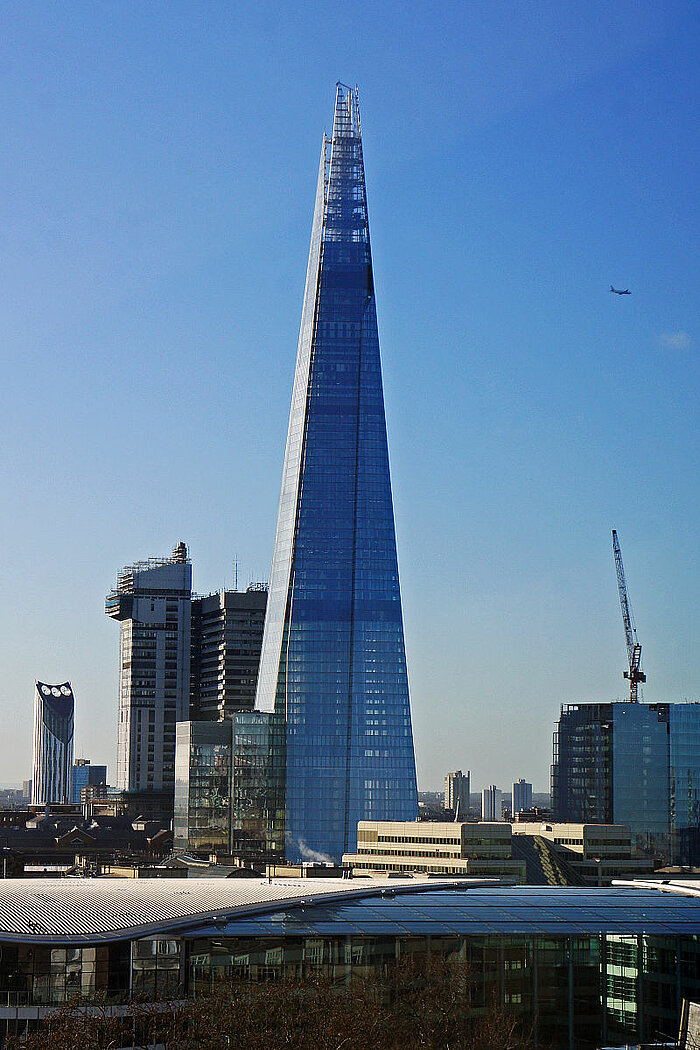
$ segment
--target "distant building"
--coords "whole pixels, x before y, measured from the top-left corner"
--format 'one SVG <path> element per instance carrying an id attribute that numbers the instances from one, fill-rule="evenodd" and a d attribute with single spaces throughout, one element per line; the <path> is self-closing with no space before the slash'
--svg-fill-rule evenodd
<path id="1" fill-rule="evenodd" d="M 121 623 L 117 783 L 118 789 L 129 792 L 163 792 L 172 799 L 175 775 L 175 727 L 177 722 L 186 720 L 189 714 L 192 569 L 186 545 L 180 542 L 170 558 L 154 558 L 126 567 L 119 572 L 116 587 L 106 598 L 106 614 Z"/>
<path id="2" fill-rule="evenodd" d="M 500 821 L 503 819 L 502 806 L 502 791 L 494 785 L 492 785 L 482 790 L 482 821 Z"/>
<path id="3" fill-rule="evenodd" d="M 217 722 L 184 721 L 177 724 L 176 770 L 174 802 L 173 837 L 174 849 L 209 853 L 218 851 L 228 854 L 231 848 L 232 726 L 230 719 Z"/>
<path id="4" fill-rule="evenodd" d="M 32 803 L 42 805 L 49 803 L 68 803 L 70 799 L 74 732 L 74 697 L 70 681 L 57 685 L 50 685 L 37 681 L 35 685 L 34 702 L 34 727 Z"/>
<path id="5" fill-rule="evenodd" d="M 75 760 L 72 769 L 72 781 L 70 802 L 75 803 L 81 803 L 81 792 L 84 787 L 107 784 L 107 765 L 92 765 L 89 759 L 81 758 Z"/>
<path id="6" fill-rule="evenodd" d="M 552 774 L 552 817 L 557 822 L 624 824 L 630 827 L 638 845 L 658 858 L 691 865 L 700 863 L 700 704 L 651 704 L 616 702 L 605 704 L 564 704 L 554 738 Z"/>
<path id="7" fill-rule="evenodd" d="M 454 812 L 458 819 L 467 819 L 470 809 L 470 772 L 463 773 L 460 770 L 447 774 L 444 781 L 444 809 Z"/>
<path id="8" fill-rule="evenodd" d="M 512 804 L 511 813 L 513 818 L 522 811 L 529 811 L 532 807 L 532 784 L 527 782 L 522 778 L 512 784 Z"/>
<path id="9" fill-rule="evenodd" d="M 576 878 L 570 881 L 598 885 L 609 885 L 613 878 L 649 876 L 653 874 L 654 868 L 652 858 L 641 858 L 636 855 L 635 842 L 628 826 L 618 825 L 559 823 L 543 823 L 539 825 L 523 822 L 513 824 L 512 830 L 516 843 L 528 838 L 534 843 L 541 840 L 552 845 L 565 862 L 564 872 L 568 867 Z"/>
<path id="10" fill-rule="evenodd" d="M 476 876 L 504 876 L 524 883 L 525 863 L 512 857 L 510 824 L 503 822 L 382 822 L 360 821 L 357 830 L 357 852 L 343 855 L 343 865 L 360 874 L 413 873 Z"/>
<path id="11" fill-rule="evenodd" d="M 267 594 L 266 585 L 252 585 L 245 591 L 226 590 L 204 597 L 192 598 L 191 629 L 191 678 L 190 719 L 195 720 L 217 720 L 221 717 L 232 718 L 237 711 L 252 711 L 254 704 L 264 625 Z"/>
<path id="12" fill-rule="evenodd" d="M 32 780 L 31 779 L 27 780 L 24 780 L 22 784 L 22 794 L 24 799 L 30 802 L 32 795 Z"/>
<path id="13" fill-rule="evenodd" d="M 82 785 L 80 793 L 80 801 L 81 805 L 91 807 L 89 812 L 92 812 L 92 807 L 94 803 L 106 801 L 109 797 L 109 786 L 104 782 Z"/>

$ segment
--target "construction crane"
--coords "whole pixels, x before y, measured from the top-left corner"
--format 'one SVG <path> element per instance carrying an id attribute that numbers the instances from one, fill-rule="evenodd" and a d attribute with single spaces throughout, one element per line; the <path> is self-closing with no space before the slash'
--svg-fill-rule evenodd
<path id="1" fill-rule="evenodd" d="M 630 702 L 636 703 L 638 699 L 638 684 L 646 682 L 646 676 L 641 669 L 641 655 L 642 647 L 637 638 L 636 628 L 628 598 L 620 546 L 616 530 L 612 529 L 612 542 L 617 578 L 619 596 L 626 641 L 629 669 L 623 673 L 623 677 L 629 680 L 630 686 Z"/>

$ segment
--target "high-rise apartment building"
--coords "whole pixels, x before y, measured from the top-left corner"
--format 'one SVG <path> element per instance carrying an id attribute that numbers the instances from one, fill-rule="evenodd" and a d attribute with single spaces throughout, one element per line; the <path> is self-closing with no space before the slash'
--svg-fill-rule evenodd
<path id="1" fill-rule="evenodd" d="M 663 858 L 686 864 L 700 863 L 700 704 L 650 704 L 615 702 L 606 704 L 563 705 L 555 734 L 552 773 L 553 820 L 594 823 L 615 823 L 630 825 L 639 845 Z"/>
<path id="2" fill-rule="evenodd" d="M 186 720 L 189 714 L 192 569 L 185 543 L 179 543 L 170 558 L 152 558 L 122 569 L 118 574 L 116 587 L 106 598 L 106 614 L 121 622 L 117 784 L 121 791 L 173 793 L 175 773 L 175 728 L 177 722 Z"/>
<path id="3" fill-rule="evenodd" d="M 502 791 L 494 785 L 490 785 L 482 790 L 482 821 L 501 821 L 503 817 L 502 797 L 503 797 Z"/>
<path id="4" fill-rule="evenodd" d="M 470 808 L 470 771 L 464 773 L 460 770 L 446 774 L 444 780 L 444 808 L 455 813 L 455 820 L 467 820 Z"/>
<path id="5" fill-rule="evenodd" d="M 277 712 L 286 722 L 286 841 L 289 860 L 298 860 L 312 852 L 336 859 L 355 848 L 358 820 L 414 820 L 417 815 L 416 780 L 386 432 L 358 97 L 357 92 L 338 84 L 332 137 L 323 141 L 311 241 L 256 702 L 259 712 Z"/>
<path id="6" fill-rule="evenodd" d="M 511 811 L 513 818 L 520 812 L 532 809 L 532 785 L 521 778 L 512 784 L 512 804 Z"/>
<path id="7" fill-rule="evenodd" d="M 71 778 L 71 793 L 70 802 L 75 803 L 81 803 L 81 789 L 90 786 L 107 785 L 107 765 L 93 765 L 89 759 L 79 758 L 73 763 Z"/>
<path id="8" fill-rule="evenodd" d="M 226 590 L 204 597 L 192 598 L 191 627 L 191 679 L 190 718 L 194 720 L 217 720 L 221 717 L 232 718 L 237 711 L 252 711 L 254 705 L 268 591 L 264 585 L 252 585 L 245 591 Z"/>
<path id="9" fill-rule="evenodd" d="M 70 800 L 74 733 L 74 695 L 70 682 L 52 685 L 36 681 L 34 696 L 34 717 L 32 803 L 42 805 L 49 803 L 67 804 Z"/>

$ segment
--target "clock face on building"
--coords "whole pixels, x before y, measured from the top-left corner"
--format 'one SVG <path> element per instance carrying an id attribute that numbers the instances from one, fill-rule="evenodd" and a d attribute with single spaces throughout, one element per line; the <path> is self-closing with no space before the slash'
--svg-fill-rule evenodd
<path id="1" fill-rule="evenodd" d="M 65 696 L 70 696 L 71 694 L 71 690 L 65 685 L 64 685 L 60 687 L 60 692 Z"/>
<path id="2" fill-rule="evenodd" d="M 50 687 L 46 685 L 42 685 L 41 689 L 43 694 L 47 696 L 51 694 L 51 689 Z"/>
<path id="3" fill-rule="evenodd" d="M 60 697 L 61 693 L 61 690 L 57 687 L 52 687 L 51 692 L 54 697 Z"/>

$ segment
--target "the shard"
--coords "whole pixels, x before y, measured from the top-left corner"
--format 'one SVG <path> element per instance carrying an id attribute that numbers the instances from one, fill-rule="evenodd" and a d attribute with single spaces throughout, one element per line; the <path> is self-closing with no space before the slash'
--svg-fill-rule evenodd
<path id="1" fill-rule="evenodd" d="M 357 89 L 338 84 L 332 137 L 323 140 L 259 677 L 255 708 L 276 714 L 286 725 L 286 852 L 289 860 L 326 857 L 339 861 L 343 852 L 356 850 L 357 820 L 411 820 L 417 817 L 416 779 L 386 431 Z"/>

